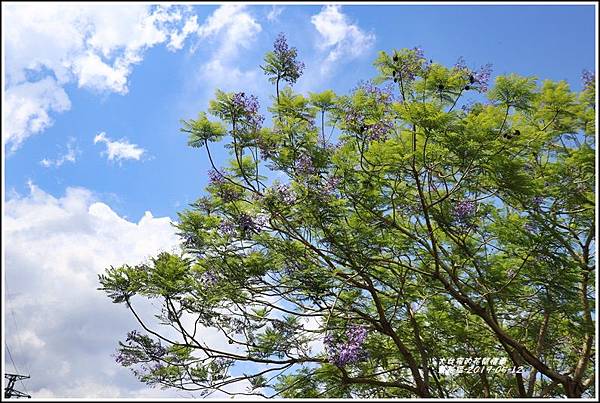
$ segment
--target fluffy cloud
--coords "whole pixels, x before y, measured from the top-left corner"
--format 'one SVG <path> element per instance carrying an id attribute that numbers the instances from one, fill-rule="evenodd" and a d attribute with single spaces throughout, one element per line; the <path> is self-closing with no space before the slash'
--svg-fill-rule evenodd
<path id="1" fill-rule="evenodd" d="M 118 340 L 135 327 L 134 319 L 123 306 L 113 304 L 98 289 L 97 275 L 110 265 L 137 264 L 163 250 L 171 251 L 176 247 L 178 240 L 169 217 L 155 218 L 149 211 L 137 222 L 131 222 L 121 217 L 107 205 L 98 201 L 89 190 L 78 188 L 68 188 L 64 196 L 57 198 L 46 193 L 34 185 L 30 185 L 30 194 L 25 196 L 13 196 L 6 202 L 3 228 L 5 237 L 6 337 L 19 370 L 30 372 L 32 377 L 26 384 L 28 391 L 35 397 L 134 397 L 138 395 L 167 396 L 178 397 L 173 391 L 147 390 L 124 368 L 117 365 L 111 356 Z M 153 307 L 147 306 L 140 311 L 149 318 Z"/>
<path id="2" fill-rule="evenodd" d="M 319 34 L 319 47 L 328 52 L 321 69 L 322 74 L 330 71 L 333 63 L 343 58 L 354 58 L 359 56 L 371 47 L 376 39 L 374 33 L 366 33 L 357 26 L 349 21 L 347 16 L 340 11 L 341 7 L 338 5 L 329 5 L 322 8 L 319 13 L 311 17 L 311 22 L 315 27 Z"/>
<path id="3" fill-rule="evenodd" d="M 181 49 L 186 38 L 190 35 L 198 30 L 199 26 L 197 22 L 197 16 L 194 15 L 187 20 L 182 29 L 181 32 L 172 32 L 169 44 L 167 45 L 170 50 L 177 50 Z"/>
<path id="4" fill-rule="evenodd" d="M 129 143 L 126 139 L 116 140 L 112 140 L 106 136 L 105 132 L 102 132 L 94 137 L 94 144 L 101 142 L 106 144 L 106 150 L 101 153 L 107 155 L 108 160 L 112 161 L 114 160 L 119 161 L 130 159 L 139 160 L 145 152 L 145 150 L 137 145 Z"/>
<path id="5" fill-rule="evenodd" d="M 217 45 L 206 63 L 201 66 L 200 77 L 204 83 L 208 78 L 213 88 L 218 87 L 225 90 L 230 89 L 232 85 L 242 86 L 247 85 L 254 87 L 257 81 L 258 70 L 242 71 L 235 65 L 242 49 L 249 49 L 262 29 L 260 25 L 253 16 L 248 13 L 245 5 L 225 4 L 216 9 L 196 31 L 200 39 L 217 41 Z"/>
<path id="6" fill-rule="evenodd" d="M 11 151 L 18 149 L 26 138 L 45 129 L 52 124 L 50 113 L 63 112 L 71 108 L 69 99 L 63 88 L 66 84 L 74 82 L 80 87 L 102 92 L 128 93 L 128 78 L 134 65 L 142 60 L 144 52 L 149 48 L 159 44 L 166 44 L 170 50 L 181 49 L 186 38 L 197 29 L 196 17 L 191 15 L 188 7 L 176 6 L 153 6 L 141 4 L 120 5 L 70 4 L 45 3 L 41 4 L 11 4 L 2 6 L 2 20 L 5 40 L 6 104 L 7 108 L 4 141 L 11 146 Z"/>
<path id="7" fill-rule="evenodd" d="M 47 168 L 51 167 L 55 167 L 57 168 L 61 166 L 66 162 L 76 163 L 76 155 L 80 152 L 75 145 L 75 138 L 70 138 L 67 144 L 67 152 L 54 159 L 45 158 L 40 161 L 40 165 Z"/>
<path id="8" fill-rule="evenodd" d="M 17 383 L 18 390 L 26 391 L 36 398 L 122 398 L 197 397 L 188 392 L 148 388 L 138 381 L 129 370 L 115 363 L 112 356 L 119 340 L 123 340 L 127 332 L 135 328 L 142 332 L 131 313 L 122 304 L 113 304 L 99 289 L 98 276 L 106 267 L 144 262 L 161 251 L 177 252 L 179 239 L 169 217 L 154 217 L 149 211 L 137 222 L 122 218 L 106 204 L 99 201 L 89 190 L 82 188 L 67 188 L 64 197 L 55 197 L 30 183 L 28 196 L 15 194 L 6 201 L 3 228 L 5 243 L 5 319 L 6 339 L 19 371 L 31 374 L 24 387 Z M 131 300 L 138 313 L 151 328 L 174 339 L 175 331 L 159 325 L 154 317 L 160 307 L 154 302 L 135 297 Z M 226 351 L 233 349 L 215 328 L 199 328 L 198 333 L 207 345 Z M 242 392 L 250 385 L 247 381 L 233 384 L 226 388 L 230 392 Z M 193 317 L 185 315 L 181 319 L 189 330 L 196 324 Z M 212 398 L 228 398 L 225 393 L 213 393 Z M 12 370 L 12 363 L 6 362 L 6 368 Z M 241 352 L 239 345 L 232 352 Z"/>
<path id="9" fill-rule="evenodd" d="M 35 82 L 24 82 L 7 88 L 5 92 L 5 116 L 3 140 L 12 145 L 11 151 L 15 151 L 28 136 L 42 131 L 53 123 L 48 112 L 62 112 L 70 109 L 71 105 L 69 98 L 63 89 L 54 78 L 47 77 Z"/>
<path id="10" fill-rule="evenodd" d="M 273 5 L 271 9 L 267 15 L 267 20 L 271 22 L 279 21 L 278 20 L 279 16 L 280 16 L 284 9 L 284 7 L 278 6 Z"/>

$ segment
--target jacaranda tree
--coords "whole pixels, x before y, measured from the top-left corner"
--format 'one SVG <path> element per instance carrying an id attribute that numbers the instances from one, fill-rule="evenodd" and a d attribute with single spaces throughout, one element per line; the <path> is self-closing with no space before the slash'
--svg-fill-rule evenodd
<path id="1" fill-rule="evenodd" d="M 283 397 L 571 397 L 594 396 L 595 282 L 594 228 L 595 78 L 587 72 L 583 91 L 574 93 L 566 82 L 542 81 L 513 74 L 500 76 L 490 85 L 490 65 L 472 69 L 461 59 L 452 68 L 430 61 L 419 48 L 380 52 L 375 64 L 378 75 L 345 95 L 327 91 L 302 95 L 291 89 L 305 68 L 282 34 L 261 67 L 275 88 L 269 121 L 261 113 L 257 97 L 244 92 L 226 93 L 218 90 L 207 113 L 181 123 L 192 147 L 205 149 L 212 168 L 205 194 L 179 215 L 177 227 L 182 240 L 182 253 L 162 253 L 145 264 L 109 268 L 100 278 L 101 287 L 115 303 L 125 304 L 139 322 L 139 330 L 130 332 L 118 348 L 116 361 L 132 369 L 142 382 L 207 394 L 213 391 Z M 439 360 L 459 357 L 489 357 L 501 359 L 511 370 L 498 372 L 487 366 L 468 374 L 444 371 Z M 162 311 L 155 323 L 146 323 L 135 308 L 141 298 L 160 302 Z M 225 144 L 231 157 L 225 166 L 211 154 L 211 143 Z"/>

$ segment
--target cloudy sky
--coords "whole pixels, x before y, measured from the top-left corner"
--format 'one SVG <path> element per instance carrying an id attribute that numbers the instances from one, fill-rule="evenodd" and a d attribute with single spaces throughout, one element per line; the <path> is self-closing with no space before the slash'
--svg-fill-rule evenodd
<path id="1" fill-rule="evenodd" d="M 6 344 L 19 372 L 32 374 L 30 380 L 16 386 L 36 397 L 190 397 L 180 392 L 148 389 L 111 358 L 118 340 L 136 325 L 123 306 L 113 304 L 98 290 L 97 274 L 108 266 L 142 262 L 162 250 L 174 250 L 178 243 L 171 223 L 177 212 L 202 194 L 209 164 L 202 151 L 186 147 L 186 137 L 179 131 L 180 119 L 192 118 L 205 109 L 216 88 L 256 93 L 264 110 L 274 91 L 258 66 L 278 33 L 284 32 L 308 68 L 294 89 L 304 92 L 332 88 L 341 94 L 376 74 L 371 64 L 379 50 L 419 46 L 435 61 L 453 65 L 461 55 L 472 68 L 492 62 L 495 75 L 513 72 L 542 79 L 567 80 L 574 90 L 580 90 L 582 69 L 595 70 L 594 6 L 513 6 L 287 5 L 175 5 L 13 4 L 2 2 L 4 92 L 2 114 L 3 168 L 3 268 L 4 274 L 3 335 L 5 339 L 4 370 L 15 372 Z"/>

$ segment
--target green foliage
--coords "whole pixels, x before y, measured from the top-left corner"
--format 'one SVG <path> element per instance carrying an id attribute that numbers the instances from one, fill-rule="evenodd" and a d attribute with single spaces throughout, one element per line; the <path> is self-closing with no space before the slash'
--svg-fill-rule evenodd
<path id="1" fill-rule="evenodd" d="M 488 96 L 490 100 L 495 101 L 508 108 L 513 107 L 519 110 L 527 110 L 531 108 L 531 105 L 535 98 L 537 89 L 536 78 L 530 77 L 522 77 L 515 74 L 497 77 L 495 85 L 489 92 Z"/>
<path id="2" fill-rule="evenodd" d="M 231 158 L 212 171 L 205 195 L 180 213 L 176 225 L 182 241 L 182 253 L 162 253 L 144 265 L 112 267 L 99 277 L 101 287 L 115 303 L 124 303 L 135 313 L 136 296 L 162 303 L 157 319 L 171 330 L 163 333 L 144 323 L 147 334 L 132 333 L 119 346 L 117 362 L 132 368 L 140 380 L 153 385 L 198 390 L 205 395 L 243 381 L 247 387 L 245 394 L 293 398 L 536 397 L 593 397 L 595 230 L 595 88 L 591 84 L 578 94 L 565 83 L 512 75 L 499 76 L 487 92 L 488 67 L 472 71 L 462 60 L 451 68 L 426 60 L 420 48 L 378 53 L 376 78 L 341 96 L 330 90 L 304 95 L 279 86 L 280 80 L 293 84 L 301 73 L 295 52 L 280 37 L 273 52 L 266 54 L 263 70 L 276 85 L 271 124 L 263 128 L 256 99 L 246 94 L 217 91 L 208 111 L 221 121 L 212 123 L 204 112 L 196 120 L 182 121 L 191 147 L 202 147 L 226 137 Z M 451 375 L 439 369 L 438 358 L 497 357 L 526 369 L 523 374 L 486 372 Z M 216 343 L 207 332 L 218 332 L 224 342 Z"/>
<path id="3" fill-rule="evenodd" d="M 181 131 L 189 133 L 188 146 L 199 148 L 204 146 L 205 142 L 215 142 L 220 140 L 226 133 L 224 126 L 219 122 L 213 122 L 209 121 L 205 112 L 201 112 L 196 120 L 189 119 L 188 121 L 182 120 L 182 126 Z"/>

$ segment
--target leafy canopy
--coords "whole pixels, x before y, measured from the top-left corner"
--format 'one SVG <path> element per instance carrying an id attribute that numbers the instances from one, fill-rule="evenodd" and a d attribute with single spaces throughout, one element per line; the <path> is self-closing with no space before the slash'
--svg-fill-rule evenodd
<path id="1" fill-rule="evenodd" d="M 145 265 L 113 267 L 100 276 L 101 287 L 115 303 L 125 303 L 142 326 L 119 344 L 116 359 L 147 384 L 210 393 L 214 391 L 282 397 L 593 397 L 595 228 L 594 220 L 595 86 L 588 72 L 583 92 L 572 92 L 568 84 L 515 75 L 500 76 L 490 84 L 491 65 L 471 69 L 462 58 L 450 68 L 426 59 L 420 48 L 381 52 L 374 64 L 378 75 L 344 95 L 328 90 L 302 95 L 279 83 L 295 84 L 304 67 L 281 34 L 265 59 L 263 69 L 277 88 L 267 125 L 256 96 L 218 91 L 207 113 L 201 112 L 196 120 L 182 121 L 191 146 L 207 150 L 211 167 L 206 194 L 180 213 L 176 225 L 182 240 L 182 253 L 162 253 Z M 496 357 L 523 371 L 485 371 L 458 375 L 445 372 L 438 359 L 461 357 Z M 157 324 L 144 323 L 133 306 L 142 298 L 162 304 Z M 225 137 L 231 158 L 224 167 L 213 160 L 210 148 Z M 229 387 L 238 381 L 246 387 L 235 392 Z"/>

